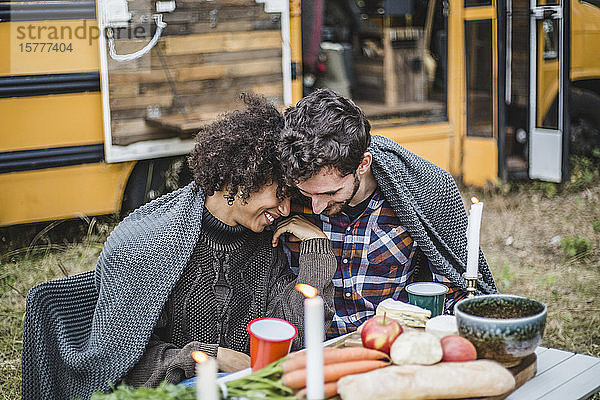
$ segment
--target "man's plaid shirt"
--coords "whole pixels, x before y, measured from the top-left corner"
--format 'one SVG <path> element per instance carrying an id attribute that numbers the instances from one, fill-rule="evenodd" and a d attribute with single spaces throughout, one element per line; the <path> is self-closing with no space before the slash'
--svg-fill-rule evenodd
<path id="1" fill-rule="evenodd" d="M 336 312 L 327 336 L 333 337 L 356 330 L 360 325 L 373 315 L 379 302 L 390 297 L 396 300 L 408 301 L 405 286 L 412 282 L 415 267 L 413 260 L 418 248 L 408 233 L 401 225 L 392 208 L 378 189 L 374 194 L 364 212 L 352 222 L 344 212 L 331 217 L 313 214 L 310 206 L 292 205 L 292 213 L 303 215 L 320 228 L 331 240 L 338 265 L 333 281 L 335 287 L 334 304 Z M 456 301 L 455 294 L 458 288 L 453 286 L 429 264 L 434 281 L 446 284 L 450 288 L 446 302 L 446 309 L 451 309 Z M 284 246 L 293 270 L 297 271 L 300 244 L 286 241 Z"/>

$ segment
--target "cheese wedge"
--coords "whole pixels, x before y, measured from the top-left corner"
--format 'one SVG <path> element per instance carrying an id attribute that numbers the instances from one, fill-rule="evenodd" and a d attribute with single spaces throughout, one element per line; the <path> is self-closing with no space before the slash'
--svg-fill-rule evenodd
<path id="1" fill-rule="evenodd" d="M 426 322 L 431 315 L 431 311 L 422 308 L 417 306 L 388 298 L 379 303 L 376 309 L 376 315 L 382 315 L 386 314 L 386 316 L 395 319 L 402 325 L 413 327 L 418 327 L 422 328 L 425 327 Z"/>

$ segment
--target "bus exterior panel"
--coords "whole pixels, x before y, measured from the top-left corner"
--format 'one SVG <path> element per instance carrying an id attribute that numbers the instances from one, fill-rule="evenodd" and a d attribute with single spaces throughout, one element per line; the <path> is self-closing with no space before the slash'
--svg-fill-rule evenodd
<path id="1" fill-rule="evenodd" d="M 376 122 L 372 130 L 372 134 L 380 134 L 397 142 L 406 148 L 424 158 L 431 161 L 447 171 L 452 171 L 452 162 L 451 158 L 454 138 L 452 130 L 448 124 L 429 124 L 400 127 L 378 127 Z"/>
<path id="2" fill-rule="evenodd" d="M 591 79 L 600 79 L 600 1 L 593 1 L 594 5 L 587 2 L 572 1 L 571 46 L 571 80 L 575 81 Z"/>
<path id="3" fill-rule="evenodd" d="M 62 167 L 0 174 L 0 205 L 0 226 L 76 217 L 80 216 L 110 214 L 119 212 L 126 184 L 135 162 L 108 164 L 104 162 Z"/>
<path id="4" fill-rule="evenodd" d="M 104 140 L 102 116 L 101 96 L 99 92 L 79 93 L 39 96 L 0 98 L 0 118 L 3 122 L 1 130 L 0 143 L 0 151 L 4 152 L 70 146 L 97 144 L 103 144 Z"/>
<path id="5" fill-rule="evenodd" d="M 74 20 L 14 21 L 0 23 L 0 37 L 9 39 L 0 41 L 0 55 L 0 76 L 89 72 L 98 71 L 100 67 L 98 44 L 98 32 L 97 21 L 81 19 Z"/>

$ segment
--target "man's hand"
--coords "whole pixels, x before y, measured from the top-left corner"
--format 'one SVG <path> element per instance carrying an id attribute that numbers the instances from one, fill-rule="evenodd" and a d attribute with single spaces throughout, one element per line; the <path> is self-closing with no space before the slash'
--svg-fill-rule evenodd
<path id="1" fill-rule="evenodd" d="M 240 370 L 245 369 L 250 367 L 250 357 L 246 354 L 228 348 L 218 347 L 216 360 L 217 359 L 219 371 L 224 372 L 235 372 Z"/>
<path id="2" fill-rule="evenodd" d="M 291 241 L 297 240 L 303 241 L 315 238 L 327 238 L 327 236 L 316 226 L 303 217 L 295 214 L 294 216 L 287 218 L 279 223 L 273 235 L 272 243 L 273 247 L 276 247 L 280 236 L 285 233 L 289 233 L 293 236 L 290 237 Z"/>

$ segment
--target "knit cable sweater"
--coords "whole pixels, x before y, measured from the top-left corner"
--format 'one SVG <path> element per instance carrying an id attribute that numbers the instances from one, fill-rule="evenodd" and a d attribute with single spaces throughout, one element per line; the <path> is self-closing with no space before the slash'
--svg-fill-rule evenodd
<path id="1" fill-rule="evenodd" d="M 265 316 L 279 317 L 292 322 L 298 329 L 299 335 L 294 341 L 293 348 L 301 348 L 303 341 L 303 296 L 295 290 L 296 281 L 308 283 L 320 289 L 326 305 L 325 318 L 328 326 L 333 314 L 332 296 L 333 288 L 331 281 L 336 266 L 329 239 L 312 239 L 304 242 L 301 247 L 302 262 L 298 277 L 291 271 L 280 248 L 273 249 L 270 243 L 270 233 L 256 234 L 241 226 L 229 226 L 220 221 L 205 210 L 200 238 L 180 278 L 166 303 L 143 357 L 124 379 L 127 383 L 134 386 L 155 386 L 165 379 L 174 384 L 194 375 L 194 362 L 190 353 L 199 349 L 215 357 L 219 346 L 249 354 L 249 337 L 245 326 L 253 319 Z"/>

